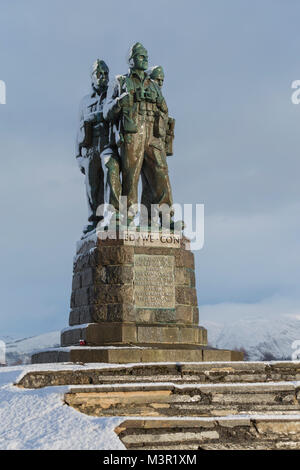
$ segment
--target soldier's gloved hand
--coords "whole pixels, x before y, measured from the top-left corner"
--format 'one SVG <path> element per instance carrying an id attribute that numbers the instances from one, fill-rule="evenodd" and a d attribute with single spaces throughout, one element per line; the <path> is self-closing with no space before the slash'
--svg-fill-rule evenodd
<path id="1" fill-rule="evenodd" d="M 124 107 L 131 107 L 132 105 L 132 95 L 131 97 L 130 93 L 126 92 L 121 95 L 118 100 L 119 105 L 123 108 Z"/>

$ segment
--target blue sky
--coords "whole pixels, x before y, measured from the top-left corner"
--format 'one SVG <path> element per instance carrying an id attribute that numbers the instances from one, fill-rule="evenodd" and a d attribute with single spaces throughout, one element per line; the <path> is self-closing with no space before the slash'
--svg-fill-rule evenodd
<path id="1" fill-rule="evenodd" d="M 73 155 L 79 101 L 90 88 L 89 72 L 91 63 L 98 57 L 104 59 L 110 67 L 110 76 L 127 71 L 126 55 L 131 44 L 140 40 L 148 50 L 150 65 L 163 64 L 166 76 L 164 90 L 171 115 L 176 118 L 175 156 L 169 158 L 169 168 L 175 203 L 205 203 L 205 247 L 195 254 L 198 295 L 202 320 L 230 319 L 248 314 L 300 313 L 299 279 L 300 237 L 300 192 L 299 187 L 300 107 L 291 103 L 291 82 L 300 78 L 299 44 L 300 40 L 299 18 L 300 6 L 298 0 L 190 0 L 186 2 L 165 0 L 142 1 L 58 0 L 2 0 L 0 19 L 0 77 L 7 85 L 7 105 L 0 105 L 1 208 L 0 334 L 30 335 L 64 328 L 68 321 L 73 257 L 77 240 L 86 221 L 86 205 L 83 180 Z"/>

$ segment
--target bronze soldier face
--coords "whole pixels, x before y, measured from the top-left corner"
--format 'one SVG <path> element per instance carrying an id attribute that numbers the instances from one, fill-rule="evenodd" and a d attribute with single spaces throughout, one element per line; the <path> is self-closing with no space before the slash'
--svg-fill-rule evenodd
<path id="1" fill-rule="evenodd" d="M 164 81 L 164 72 L 162 67 L 161 66 L 157 66 L 153 68 L 151 74 L 150 73 L 150 78 L 151 78 L 157 83 L 160 88 L 162 88 Z"/>
<path id="2" fill-rule="evenodd" d="M 155 80 L 160 88 L 161 88 L 163 87 L 164 79 L 162 78 L 158 78 Z"/>
<path id="3" fill-rule="evenodd" d="M 141 43 L 137 42 L 131 47 L 129 55 L 129 61 L 130 67 L 139 70 L 143 71 L 147 70 L 148 66 L 148 55 L 147 51 Z"/>
<path id="4" fill-rule="evenodd" d="M 148 66 L 148 56 L 145 50 L 143 53 L 135 55 L 134 58 L 134 68 L 138 69 L 139 70 L 147 70 Z"/>
<path id="5" fill-rule="evenodd" d="M 109 77 L 109 70 L 107 66 L 104 61 L 99 61 L 98 59 L 96 66 L 93 71 L 92 76 L 92 85 L 95 90 L 99 93 L 106 90 L 108 85 Z"/>

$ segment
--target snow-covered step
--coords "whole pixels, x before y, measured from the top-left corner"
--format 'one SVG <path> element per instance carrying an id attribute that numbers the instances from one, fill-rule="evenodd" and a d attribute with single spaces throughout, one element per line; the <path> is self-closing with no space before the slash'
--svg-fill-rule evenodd
<path id="1" fill-rule="evenodd" d="M 219 450 L 267 450 L 300 449 L 300 415 L 294 416 L 257 416 L 242 416 L 228 417 L 188 419 L 149 419 L 127 420 L 118 426 L 115 431 L 127 449 L 136 450 L 181 450 Z"/>
<path id="2" fill-rule="evenodd" d="M 30 388 L 37 388 L 49 386 L 66 385 L 107 384 L 145 382 L 171 382 L 180 384 L 193 383 L 245 383 L 291 381 L 300 381 L 300 361 L 285 361 L 275 362 L 237 362 L 159 363 L 113 365 L 109 364 L 64 364 L 48 365 L 32 366 L 32 371 L 28 371 L 18 382 L 19 387 Z"/>
<path id="3" fill-rule="evenodd" d="M 96 416 L 119 416 L 176 417 L 203 416 L 207 417 L 232 415 L 244 413 L 285 414 L 300 414 L 300 382 L 276 382 L 266 384 L 262 383 L 246 384 L 187 384 L 182 385 L 170 383 L 103 385 L 71 386 L 65 396 L 65 402 L 79 411 L 86 414 Z"/>

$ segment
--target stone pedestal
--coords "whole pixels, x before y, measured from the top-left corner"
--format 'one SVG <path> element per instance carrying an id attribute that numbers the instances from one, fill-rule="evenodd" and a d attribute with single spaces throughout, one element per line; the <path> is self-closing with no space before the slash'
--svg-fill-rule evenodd
<path id="1" fill-rule="evenodd" d="M 205 329 L 198 326 L 199 320 L 194 268 L 194 255 L 189 249 L 189 241 L 178 234 L 166 234 L 159 232 L 122 232 L 113 238 L 111 233 L 100 232 L 79 242 L 74 263 L 69 327 L 61 332 L 61 348 L 42 352 L 34 355 L 31 361 L 36 362 L 70 361 L 79 362 L 121 362 L 194 361 L 202 361 L 209 356 L 213 360 L 242 360 L 242 355 L 236 352 L 207 349 L 207 333 Z"/>

